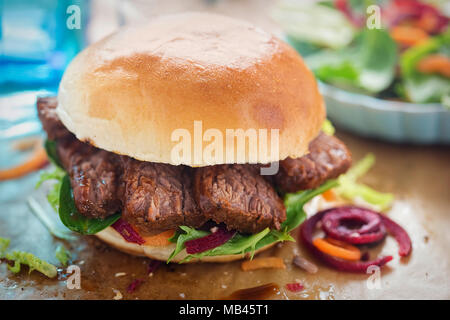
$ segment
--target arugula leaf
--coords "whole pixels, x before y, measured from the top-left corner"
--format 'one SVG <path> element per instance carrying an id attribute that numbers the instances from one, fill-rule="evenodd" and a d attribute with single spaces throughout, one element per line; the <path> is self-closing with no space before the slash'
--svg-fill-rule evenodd
<path id="1" fill-rule="evenodd" d="M 34 270 L 38 271 L 50 278 L 56 277 L 57 273 L 57 267 L 37 257 L 31 253 L 20 251 L 14 251 L 6 254 L 6 259 L 14 262 L 13 266 L 8 265 L 8 269 L 14 273 L 20 272 L 21 268 L 21 264 L 29 265 L 29 274 Z"/>
<path id="2" fill-rule="evenodd" d="M 63 266 L 67 266 L 68 262 L 71 258 L 72 256 L 70 252 L 62 245 L 59 245 L 56 250 L 55 255 L 59 262 L 60 261 Z"/>
<path id="3" fill-rule="evenodd" d="M 95 234 L 111 225 L 119 219 L 122 213 L 117 213 L 104 219 L 96 219 L 88 218 L 80 214 L 77 209 L 73 198 L 73 194 L 68 175 L 65 175 L 63 179 L 60 191 L 59 205 L 59 215 L 63 224 L 71 230 L 84 235 L 90 235 Z"/>
<path id="4" fill-rule="evenodd" d="M 401 57 L 400 64 L 401 73 L 403 78 L 403 87 L 405 98 L 413 102 L 420 103 L 445 102 L 445 98 L 450 92 L 450 79 L 441 76 L 437 74 L 424 74 L 418 71 L 416 67 L 420 60 L 430 54 L 435 53 L 441 53 L 447 56 L 450 51 L 450 28 L 445 33 L 435 37 L 422 44 L 412 47 L 404 52 Z"/>

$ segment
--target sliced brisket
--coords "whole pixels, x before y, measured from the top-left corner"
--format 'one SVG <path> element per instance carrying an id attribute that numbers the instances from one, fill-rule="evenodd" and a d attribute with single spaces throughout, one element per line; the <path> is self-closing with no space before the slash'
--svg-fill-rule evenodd
<path id="1" fill-rule="evenodd" d="M 191 169 L 184 166 L 174 166 L 166 164 L 155 163 L 138 161 L 127 157 L 124 161 L 124 175 L 123 179 L 126 185 L 125 189 L 123 213 L 123 218 L 133 225 L 137 227 L 140 233 L 144 234 L 156 234 L 171 229 L 175 229 L 181 225 L 185 225 L 193 227 L 198 227 L 204 224 L 207 220 L 201 212 L 193 198 L 191 184 L 192 179 L 191 174 Z"/>
<path id="2" fill-rule="evenodd" d="M 295 192 L 301 190 L 312 189 L 317 187 L 329 179 L 336 178 L 342 173 L 346 172 L 351 165 L 351 156 L 350 152 L 342 141 L 335 137 L 320 133 L 309 145 L 309 153 L 302 157 L 294 159 L 288 158 L 280 162 L 279 172 L 275 176 L 273 180 L 278 187 L 286 192 Z"/>
<path id="3" fill-rule="evenodd" d="M 259 175 L 257 167 L 249 165 L 237 165 L 219 165 L 197 168 L 195 174 L 195 194 L 197 202 L 207 218 L 211 219 L 218 223 L 224 222 L 229 229 L 236 229 L 242 232 L 251 233 L 255 233 L 260 231 L 267 227 L 277 229 L 279 229 L 280 225 L 286 218 L 286 212 L 282 201 L 273 188 L 263 177 Z"/>

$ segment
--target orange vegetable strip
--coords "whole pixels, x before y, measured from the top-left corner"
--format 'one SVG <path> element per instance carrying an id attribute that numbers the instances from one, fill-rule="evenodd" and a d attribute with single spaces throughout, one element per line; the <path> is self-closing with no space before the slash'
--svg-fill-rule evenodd
<path id="1" fill-rule="evenodd" d="M 152 236 L 141 237 L 146 241 L 144 245 L 155 246 L 155 247 L 164 246 L 171 244 L 172 243 L 168 240 L 174 235 L 175 231 L 176 230 L 168 230 L 159 234 Z"/>
<path id="2" fill-rule="evenodd" d="M 423 73 L 438 73 L 445 77 L 450 78 L 450 58 L 443 55 L 438 54 L 434 54 L 428 56 L 421 59 L 417 65 L 417 70 Z"/>
<path id="3" fill-rule="evenodd" d="M 31 156 L 23 163 L 17 166 L 4 170 L 0 170 L 0 181 L 14 179 L 21 177 L 27 174 L 37 170 L 41 168 L 48 163 L 48 160 L 46 152 L 43 147 L 37 147 L 33 152 Z"/>
<path id="4" fill-rule="evenodd" d="M 390 34 L 393 39 L 398 43 L 404 46 L 413 46 L 422 42 L 428 39 L 428 34 L 422 29 L 416 27 L 408 26 L 397 26 L 392 28 Z"/>
<path id="5" fill-rule="evenodd" d="M 325 200 L 329 202 L 337 200 L 336 199 L 336 195 L 332 189 L 330 189 L 321 194 Z"/>
<path id="6" fill-rule="evenodd" d="M 320 251 L 329 255 L 347 260 L 356 261 L 360 260 L 361 256 L 361 251 L 357 247 L 341 242 L 342 241 L 327 239 L 317 238 L 313 240 L 313 245 Z"/>
<path id="7" fill-rule="evenodd" d="M 242 261 L 241 268 L 243 271 L 248 271 L 266 268 L 285 269 L 286 267 L 282 258 L 276 257 L 265 257 L 263 258 L 256 258 L 252 260 L 248 260 L 243 262 Z"/>

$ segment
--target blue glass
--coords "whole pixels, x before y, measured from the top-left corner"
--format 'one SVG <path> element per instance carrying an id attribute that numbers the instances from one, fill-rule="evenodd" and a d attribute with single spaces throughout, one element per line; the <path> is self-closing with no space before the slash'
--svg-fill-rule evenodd
<path id="1" fill-rule="evenodd" d="M 89 0 L 0 0 L 0 85 L 49 85 L 58 83 L 66 66 L 70 61 L 85 45 L 84 36 L 89 16 Z M 68 9 L 72 4 L 79 7 L 80 28 L 68 28 L 68 21 L 74 13 Z"/>

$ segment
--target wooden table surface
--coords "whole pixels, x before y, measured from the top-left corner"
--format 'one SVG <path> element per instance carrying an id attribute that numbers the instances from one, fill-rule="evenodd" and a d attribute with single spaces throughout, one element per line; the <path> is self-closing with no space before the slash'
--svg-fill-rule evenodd
<path id="1" fill-rule="evenodd" d="M 381 274 L 381 288 L 369 289 L 366 282 L 370 275 L 360 275 L 340 273 L 328 268 L 309 255 L 302 246 L 295 243 L 288 243 L 275 247 L 260 255 L 282 257 L 288 267 L 284 270 L 259 270 L 251 272 L 241 272 L 240 262 L 223 264 L 163 265 L 150 278 L 146 274 L 148 259 L 129 256 L 108 247 L 94 237 L 82 237 L 71 243 L 54 239 L 29 210 L 25 201 L 30 194 L 42 197 L 42 192 L 33 190 L 38 175 L 34 174 L 20 180 L 0 183 L 0 237 L 10 237 L 13 249 L 27 250 L 57 265 L 54 248 L 61 242 L 74 254 L 74 261 L 81 269 L 81 289 L 68 289 L 62 280 L 48 279 L 36 272 L 29 274 L 25 269 L 18 275 L 11 274 L 4 263 L 0 265 L 0 299 L 112 299 L 115 295 L 114 290 L 119 290 L 125 299 L 212 299 L 226 296 L 236 290 L 274 282 L 280 286 L 279 294 L 273 295 L 273 299 L 414 299 L 450 299 L 450 234 L 448 230 L 450 226 L 450 148 L 443 146 L 410 146 L 390 144 L 361 138 L 338 130 L 337 134 L 349 147 L 356 161 L 369 152 L 376 154 L 377 164 L 362 181 L 381 191 L 394 193 L 396 199 L 392 208 L 387 214 L 402 225 L 409 233 L 413 242 L 413 253 L 409 258 L 399 261 L 396 242 L 390 237 L 384 242 L 382 253 L 392 254 L 395 258 Z M 278 32 L 267 16 L 269 5 L 260 1 L 219 1 L 216 6 L 209 4 L 208 9 L 248 19 L 273 32 Z M 319 273 L 311 275 L 293 266 L 292 259 L 295 254 L 304 255 L 319 265 Z M 298 293 L 292 293 L 284 289 L 284 284 L 300 280 L 306 288 Z M 127 286 L 136 278 L 142 278 L 146 281 L 132 295 L 126 292 Z M 197 10 L 204 7 L 204 1 L 184 1 L 183 9 Z M 174 12 L 177 7 L 172 0 L 165 3 L 158 12 Z M 123 272 L 127 275 L 120 277 L 114 275 Z"/>

